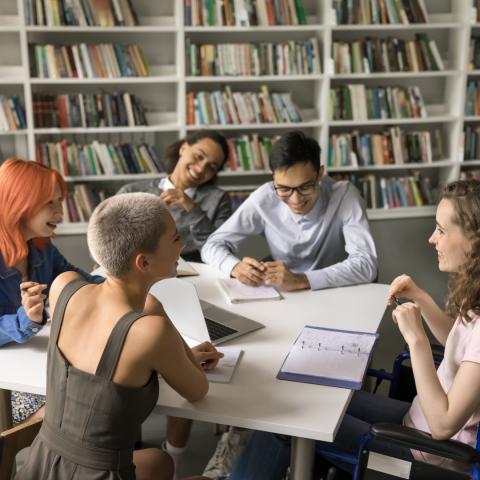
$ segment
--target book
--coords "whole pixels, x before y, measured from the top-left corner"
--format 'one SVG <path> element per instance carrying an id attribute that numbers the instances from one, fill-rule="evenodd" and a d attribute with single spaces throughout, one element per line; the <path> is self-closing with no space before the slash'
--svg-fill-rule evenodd
<path id="1" fill-rule="evenodd" d="M 206 371 L 206 376 L 209 382 L 220 383 L 230 383 L 239 360 L 243 352 L 240 348 L 231 346 L 225 347 L 217 347 L 217 350 L 223 353 L 224 357 L 220 359 L 217 365 L 214 369 Z"/>
<path id="2" fill-rule="evenodd" d="M 325 328 L 313 326 L 305 326 L 293 345 L 277 375 L 278 379 L 353 389 L 357 390 L 361 388 L 365 374 L 374 345 L 379 335 L 375 333 L 358 332 Z"/>
<path id="3" fill-rule="evenodd" d="M 177 277 L 190 276 L 195 276 L 199 275 L 198 271 L 188 262 L 186 261 L 181 257 L 180 256 L 178 260 L 177 271 Z"/>
<path id="4" fill-rule="evenodd" d="M 217 282 L 220 288 L 230 303 L 238 303 L 269 300 L 279 300 L 283 298 L 281 294 L 273 287 L 263 286 L 254 287 L 243 284 L 238 279 L 219 279 Z"/>

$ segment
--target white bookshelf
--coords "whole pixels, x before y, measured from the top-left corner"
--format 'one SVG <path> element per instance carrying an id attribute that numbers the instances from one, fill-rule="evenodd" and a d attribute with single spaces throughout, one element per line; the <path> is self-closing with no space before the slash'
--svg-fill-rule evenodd
<path id="1" fill-rule="evenodd" d="M 480 122 L 480 117 L 464 117 L 464 106 L 467 78 L 480 76 L 480 70 L 467 72 L 468 45 L 471 34 L 480 36 L 480 25 L 471 21 L 471 0 L 424 0 L 429 14 L 430 22 L 425 24 L 397 25 L 334 25 L 331 0 L 303 0 L 307 16 L 308 25 L 256 27 L 184 27 L 183 0 L 165 0 L 161 2 L 146 0 L 131 0 L 140 18 L 140 25 L 135 27 L 48 27 L 26 25 L 23 0 L 1 0 L 0 5 L 0 95 L 20 95 L 25 106 L 28 128 L 24 131 L 0 132 L 0 145 L 3 155 L 34 158 L 36 142 L 65 139 L 78 141 L 105 140 L 114 139 L 152 142 L 160 155 L 170 142 L 203 127 L 186 124 L 185 92 L 210 91 L 230 85 L 234 91 L 257 91 L 264 82 L 273 91 L 292 92 L 293 99 L 300 109 L 304 119 L 301 123 L 210 125 L 230 136 L 244 134 L 277 135 L 291 129 L 301 129 L 318 140 L 322 148 L 322 164 L 326 163 L 329 133 L 348 133 L 355 129 L 365 132 L 377 132 L 388 126 L 398 125 L 407 130 L 441 128 L 445 158 L 427 164 L 379 165 L 364 167 L 339 167 L 327 169 L 330 173 L 348 173 L 390 175 L 421 171 L 440 184 L 456 179 L 462 167 L 460 142 L 465 122 Z M 187 38 L 197 43 L 258 42 L 267 41 L 306 40 L 312 37 L 318 40 L 321 63 L 321 73 L 311 75 L 219 77 L 197 77 L 185 75 L 184 45 Z M 77 42 L 97 43 L 123 42 L 137 44 L 142 48 L 151 67 L 152 76 L 143 78 L 91 79 L 43 79 L 30 77 L 28 45 L 38 43 L 68 44 Z M 123 127 L 51 129 L 35 128 L 33 124 L 32 96 L 37 93 L 115 92 L 121 89 L 137 95 L 147 110 L 149 126 Z M 348 41 L 369 36 L 411 38 L 418 32 L 424 32 L 437 41 L 446 70 L 430 72 L 401 72 L 341 75 L 333 73 L 331 56 L 332 42 Z M 428 111 L 427 118 L 356 121 L 330 121 L 328 117 L 329 88 L 348 83 L 363 83 L 368 86 L 418 85 L 422 91 Z M 230 191 L 253 189 L 269 178 L 269 171 L 228 172 L 220 172 L 219 184 Z M 434 207 L 379 209 L 368 210 L 371 220 L 433 216 Z M 87 182 L 97 185 L 104 184 L 116 190 L 123 183 L 162 175 L 137 175 L 68 177 L 68 183 Z M 64 224 L 58 234 L 85 234 L 85 224 Z"/>

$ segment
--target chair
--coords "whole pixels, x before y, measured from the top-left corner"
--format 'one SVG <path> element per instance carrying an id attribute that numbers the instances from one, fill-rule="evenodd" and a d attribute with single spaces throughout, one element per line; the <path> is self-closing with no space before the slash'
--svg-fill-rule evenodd
<path id="1" fill-rule="evenodd" d="M 0 480 L 10 480 L 12 474 L 15 458 L 18 452 L 24 448 L 28 447 L 32 443 L 39 431 L 42 423 L 42 419 L 34 419 L 32 420 L 27 420 L 16 426 L 0 433 Z"/>
<path id="2" fill-rule="evenodd" d="M 457 441 L 451 440 L 435 440 L 429 434 L 410 428 L 395 424 L 380 423 L 372 426 L 369 433 L 363 438 L 356 455 L 328 449 L 320 449 L 316 451 L 329 461 L 340 461 L 355 466 L 353 480 L 381 480 L 402 478 L 414 480 L 465 480 L 469 479 L 480 480 L 480 427 L 477 434 L 476 449 Z M 405 361 L 411 358 L 407 346 L 404 352 L 397 356 L 393 365 L 392 372 L 381 370 L 369 369 L 367 374 L 377 379 L 375 391 L 383 380 L 390 381 L 389 397 L 411 402 L 416 393 L 411 367 L 404 365 Z M 470 473 L 457 472 L 415 460 L 409 462 L 369 451 L 369 444 L 374 438 L 408 448 L 413 449 L 447 458 L 470 466 Z M 432 352 L 437 368 L 443 358 L 443 347 L 436 345 L 432 345 Z M 403 470 L 403 474 L 393 474 L 395 467 Z M 338 478 L 333 475 L 329 478 Z"/>

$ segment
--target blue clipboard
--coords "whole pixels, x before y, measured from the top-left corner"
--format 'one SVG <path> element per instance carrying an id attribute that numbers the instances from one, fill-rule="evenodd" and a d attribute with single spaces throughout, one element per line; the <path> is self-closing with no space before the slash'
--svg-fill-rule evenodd
<path id="1" fill-rule="evenodd" d="M 379 333 L 374 333 L 362 332 L 338 329 L 319 327 L 306 325 L 302 330 L 295 340 L 294 345 L 296 344 L 298 339 L 306 328 L 334 332 L 338 332 L 364 335 L 374 337 L 374 342 L 368 356 L 363 373 L 362 377 L 360 381 L 350 381 L 333 377 L 315 376 L 296 373 L 283 372 L 282 370 L 291 352 L 288 353 L 276 377 L 276 379 L 305 383 L 321 385 L 358 390 L 362 388 L 363 381 L 368 367 L 375 344 L 379 337 Z"/>

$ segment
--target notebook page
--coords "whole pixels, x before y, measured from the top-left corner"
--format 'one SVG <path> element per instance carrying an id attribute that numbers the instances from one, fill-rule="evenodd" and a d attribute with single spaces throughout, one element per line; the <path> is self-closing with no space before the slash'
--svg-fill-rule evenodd
<path id="1" fill-rule="evenodd" d="M 281 370 L 282 372 L 352 381 L 361 381 L 368 361 L 370 352 L 375 342 L 375 336 L 371 335 L 319 329 L 305 327 L 292 348 Z"/>
<path id="2" fill-rule="evenodd" d="M 280 299 L 282 298 L 280 294 L 275 288 L 267 286 L 262 286 L 254 287 L 246 285 L 235 279 L 221 279 L 217 281 L 222 290 L 231 302 L 246 301 L 252 301 L 272 299 Z"/>
<path id="3" fill-rule="evenodd" d="M 239 347 L 228 346 L 226 347 L 218 347 L 217 350 L 224 353 L 224 357 L 220 359 L 218 365 L 213 369 L 206 372 L 207 379 L 211 382 L 220 383 L 228 383 L 230 382 L 236 367 L 242 351 Z"/>

